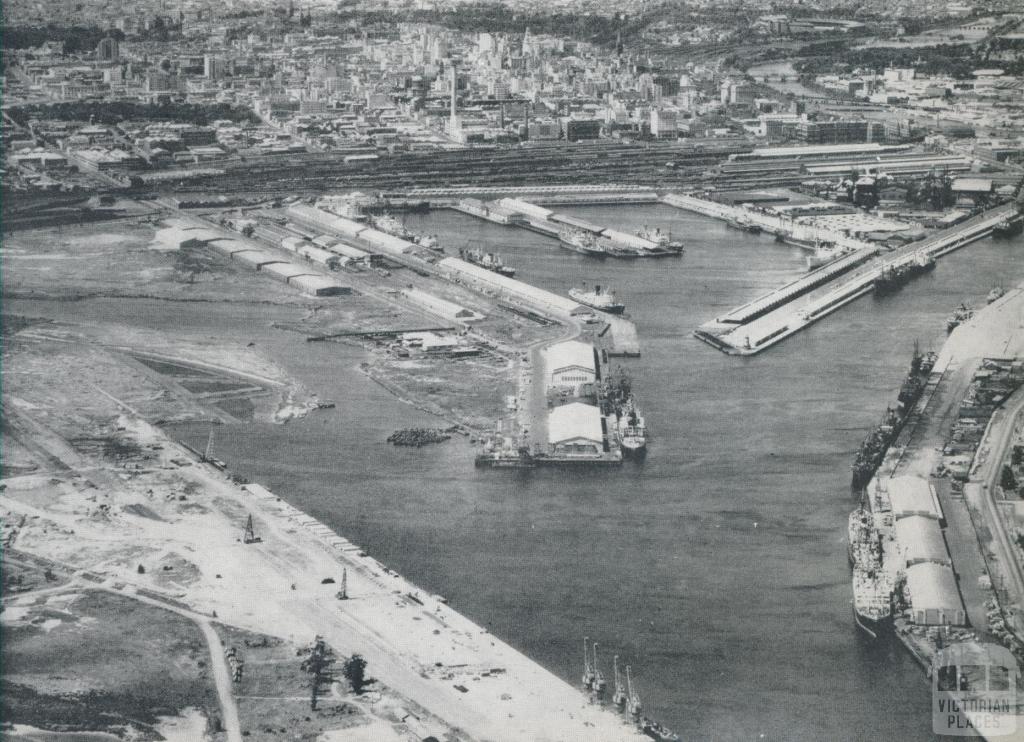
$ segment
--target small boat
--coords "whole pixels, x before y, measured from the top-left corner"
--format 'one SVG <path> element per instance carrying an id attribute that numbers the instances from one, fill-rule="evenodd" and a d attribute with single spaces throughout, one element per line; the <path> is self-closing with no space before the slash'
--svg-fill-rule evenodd
<path id="1" fill-rule="evenodd" d="M 586 306 L 613 314 L 623 314 L 625 305 L 617 301 L 614 291 L 597 284 L 593 291 L 588 291 L 585 284 L 582 289 L 572 288 L 568 293 L 572 299 Z"/>
<path id="2" fill-rule="evenodd" d="M 658 742 L 679 742 L 680 736 L 663 725 L 651 719 L 645 717 L 640 720 L 640 731 Z"/>
<path id="3" fill-rule="evenodd" d="M 624 455 L 639 455 L 646 450 L 647 438 L 647 433 L 644 420 L 635 404 L 631 399 L 624 408 L 623 413 L 618 422 L 620 442 Z"/>
<path id="4" fill-rule="evenodd" d="M 992 304 L 1000 298 L 1005 294 L 1005 290 L 1000 286 L 995 286 L 989 293 L 986 298 L 987 304 Z"/>
<path id="5" fill-rule="evenodd" d="M 974 315 L 974 310 L 962 302 L 947 320 L 947 332 L 951 332 L 962 323 L 970 319 Z"/>

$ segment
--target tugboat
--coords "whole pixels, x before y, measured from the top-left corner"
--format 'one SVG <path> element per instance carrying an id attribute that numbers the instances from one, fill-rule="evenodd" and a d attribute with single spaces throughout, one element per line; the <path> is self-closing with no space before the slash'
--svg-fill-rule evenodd
<path id="1" fill-rule="evenodd" d="M 654 720 L 645 717 L 640 720 L 640 731 L 658 742 L 678 742 L 680 739 L 679 735 L 673 732 L 663 725 Z"/>
<path id="2" fill-rule="evenodd" d="M 595 257 L 607 257 L 607 251 L 597 243 L 597 238 L 594 234 L 575 228 L 569 228 L 559 231 L 558 235 L 561 244 L 567 248 L 583 254 Z"/>
<path id="3" fill-rule="evenodd" d="M 1000 298 L 1005 294 L 1004 288 L 1000 286 L 995 286 L 989 293 L 986 300 L 988 304 L 992 304 Z"/>
<path id="4" fill-rule="evenodd" d="M 612 314 L 622 314 L 625 309 L 625 305 L 617 301 L 614 291 L 604 288 L 600 285 L 596 285 L 593 291 L 587 291 L 585 283 L 582 289 L 572 288 L 568 293 L 570 297 L 581 304 Z"/>
<path id="5" fill-rule="evenodd" d="M 507 277 L 514 277 L 516 272 L 515 268 L 505 265 L 500 257 L 494 253 L 486 252 L 476 249 L 470 249 L 460 248 L 459 252 L 460 258 L 470 263 Z"/>
<path id="6" fill-rule="evenodd" d="M 974 310 L 962 302 L 954 311 L 947 320 L 946 328 L 947 332 L 951 332 L 962 323 L 970 319 L 974 315 Z"/>

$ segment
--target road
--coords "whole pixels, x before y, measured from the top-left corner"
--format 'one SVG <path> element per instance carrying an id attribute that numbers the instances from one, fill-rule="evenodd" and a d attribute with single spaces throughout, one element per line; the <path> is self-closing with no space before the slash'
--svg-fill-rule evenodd
<path id="1" fill-rule="evenodd" d="M 1007 533 L 1004 521 L 995 498 L 995 494 L 1004 460 L 1012 440 L 1016 422 L 1024 409 L 1024 390 L 1018 390 L 1009 399 L 1003 409 L 997 411 L 990 423 L 988 439 L 981 444 L 987 448 L 986 457 L 969 482 L 967 496 L 972 499 L 994 537 L 993 545 L 997 550 L 997 556 L 1003 566 L 1003 571 L 1010 604 L 1019 608 L 1024 605 L 1024 570 Z M 1024 636 L 1024 625 L 1016 611 L 1007 611 L 1017 635 Z"/>

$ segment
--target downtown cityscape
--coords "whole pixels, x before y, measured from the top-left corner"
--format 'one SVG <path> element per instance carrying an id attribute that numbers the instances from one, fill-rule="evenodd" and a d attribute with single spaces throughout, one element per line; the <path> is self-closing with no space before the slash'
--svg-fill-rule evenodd
<path id="1" fill-rule="evenodd" d="M 8 0 L 3 6 L 2 389 L 0 729 L 14 742 L 155 741 L 479 742 L 503 740 L 1024 740 L 1024 252 L 1024 8 L 1019 2 L 575 0 L 222 0 Z"/>

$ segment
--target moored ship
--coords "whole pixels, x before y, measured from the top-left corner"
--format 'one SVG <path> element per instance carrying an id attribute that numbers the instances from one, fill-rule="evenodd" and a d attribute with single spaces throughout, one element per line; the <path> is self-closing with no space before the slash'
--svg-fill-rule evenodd
<path id="1" fill-rule="evenodd" d="M 878 277 L 873 282 L 874 291 L 878 295 L 892 294 L 916 276 L 931 270 L 935 267 L 935 260 L 929 255 L 923 254 L 918 256 L 913 260 L 895 265 L 891 264 L 882 268 Z"/>
<path id="2" fill-rule="evenodd" d="M 997 224 L 993 229 L 993 235 L 997 237 L 1009 237 L 1021 234 L 1024 229 L 1024 217 L 1018 215 L 1015 217 L 1008 217 Z"/>
<path id="3" fill-rule="evenodd" d="M 621 411 L 618 423 L 619 439 L 624 454 L 636 456 L 640 456 L 646 451 L 647 433 L 645 420 L 631 397 Z"/>
<path id="4" fill-rule="evenodd" d="M 560 242 L 563 246 L 580 253 L 597 257 L 604 257 L 608 254 L 606 250 L 598 244 L 597 237 L 593 234 L 580 229 L 572 228 L 559 230 L 558 236 Z"/>
<path id="5" fill-rule="evenodd" d="M 835 243 L 822 241 L 816 245 L 814 252 L 806 256 L 806 264 L 809 271 L 814 270 L 827 264 L 835 260 L 846 252 L 836 247 Z"/>
<path id="6" fill-rule="evenodd" d="M 954 311 L 947 320 L 946 326 L 947 332 L 951 332 L 962 323 L 972 318 L 974 313 L 973 309 L 962 302 Z"/>
<path id="7" fill-rule="evenodd" d="M 1005 289 L 1001 286 L 996 286 L 991 290 L 987 296 L 986 300 L 987 304 L 992 304 L 1000 298 L 1005 294 Z"/>
<path id="8" fill-rule="evenodd" d="M 625 309 L 625 305 L 617 301 L 615 291 L 596 285 L 593 290 L 587 290 L 585 283 L 583 288 L 571 288 L 568 293 L 572 299 L 586 306 L 613 314 L 622 314 Z"/>
<path id="9" fill-rule="evenodd" d="M 504 264 L 500 256 L 494 253 L 486 252 L 476 249 L 469 249 L 461 248 L 458 253 L 462 259 L 470 263 L 507 277 L 514 277 L 516 273 L 515 269 Z"/>
<path id="10" fill-rule="evenodd" d="M 428 235 L 422 235 L 408 229 L 396 218 L 388 214 L 383 214 L 370 217 L 372 223 L 375 228 L 392 236 L 412 242 L 429 249 L 439 251 L 443 251 L 435 237 Z"/>
<path id="11" fill-rule="evenodd" d="M 727 225 L 735 229 L 755 234 L 762 232 L 761 226 L 754 222 L 748 217 L 744 215 L 736 215 L 738 216 L 726 218 Z"/>
<path id="12" fill-rule="evenodd" d="M 645 225 L 644 227 L 636 232 L 637 236 L 655 244 L 656 248 L 646 251 L 651 255 L 674 254 L 678 255 L 682 253 L 684 248 L 683 243 L 672 238 L 671 232 L 662 232 L 660 228 L 651 229 Z"/>

